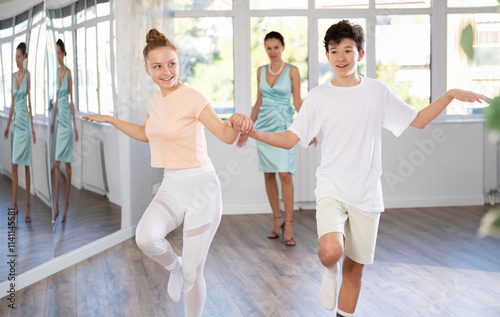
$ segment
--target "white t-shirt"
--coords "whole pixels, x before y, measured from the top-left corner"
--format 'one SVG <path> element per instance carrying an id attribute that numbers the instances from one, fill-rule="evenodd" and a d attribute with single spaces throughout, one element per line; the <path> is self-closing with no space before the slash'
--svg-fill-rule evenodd
<path id="1" fill-rule="evenodd" d="M 380 212 L 384 210 L 381 182 L 382 167 L 381 156 L 381 138 L 382 128 L 386 128 L 396 136 L 401 135 L 404 131 L 414 120 L 418 112 L 397 97 L 387 85 L 378 80 L 362 77 L 359 85 L 352 87 L 338 87 L 329 82 L 314 88 L 308 94 L 296 118 L 288 129 L 299 137 L 299 145 L 307 147 L 311 140 L 320 133 L 324 134 L 321 144 L 321 161 L 316 173 L 317 181 L 315 193 L 317 202 L 323 197 L 329 196 L 364 211 L 373 212 Z"/>

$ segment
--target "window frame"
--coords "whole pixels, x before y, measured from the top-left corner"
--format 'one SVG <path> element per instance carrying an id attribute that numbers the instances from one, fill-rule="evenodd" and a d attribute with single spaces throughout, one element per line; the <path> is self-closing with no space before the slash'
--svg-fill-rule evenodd
<path id="1" fill-rule="evenodd" d="M 251 10 L 248 1 L 233 0 L 231 10 L 173 10 L 173 18 L 228 17 L 233 18 L 234 42 L 233 46 L 234 82 L 234 103 L 236 112 L 250 114 L 252 106 L 251 101 L 251 80 L 255 70 L 250 69 L 250 18 L 268 16 L 304 16 L 308 18 L 308 91 L 318 85 L 319 75 L 318 41 L 322 40 L 318 36 L 318 19 L 362 18 L 366 20 L 366 33 L 369 38 L 375 29 L 377 16 L 384 15 L 429 15 L 431 26 L 430 98 L 431 103 L 447 91 L 447 18 L 449 14 L 497 13 L 498 6 L 480 7 L 448 7 L 448 1 L 431 1 L 430 7 L 414 8 L 376 8 L 376 0 L 369 0 L 368 8 L 334 9 L 316 9 L 316 0 L 308 0 L 308 9 L 287 9 Z M 366 77 L 376 78 L 376 39 L 366 41 Z M 482 120 L 482 115 L 478 114 L 462 115 L 447 115 L 444 110 L 435 121 L 457 121 Z M 235 39 L 239 39 L 237 45 Z"/>

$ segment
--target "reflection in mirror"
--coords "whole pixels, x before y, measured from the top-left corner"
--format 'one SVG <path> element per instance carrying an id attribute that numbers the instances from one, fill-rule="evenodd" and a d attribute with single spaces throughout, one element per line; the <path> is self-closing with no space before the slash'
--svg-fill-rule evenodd
<path id="1" fill-rule="evenodd" d="M 14 260 L 15 273 L 20 274 L 53 258 L 53 244 L 50 220 L 51 215 L 50 188 L 48 156 L 47 104 L 44 95 L 45 65 L 44 61 L 46 44 L 45 35 L 44 2 L 26 1 L 24 11 L 19 13 L 20 2 L 16 2 L 16 7 L 3 5 L 1 9 L 0 28 L 0 57 L 1 61 L 0 90 L 0 128 L 3 133 L 0 143 L 0 203 L 2 224 L 0 228 L 1 241 L 5 243 L 0 249 L 3 264 Z M 10 266 L 2 265 L 0 269 L 0 281 L 7 280 Z"/>
<path id="2" fill-rule="evenodd" d="M 46 2 L 47 32 L 47 70 L 50 126 L 50 162 L 53 178 L 52 182 L 54 203 L 53 218 L 55 256 L 61 255 L 121 229 L 120 187 L 118 139 L 118 133 L 108 126 L 88 123 L 81 120 L 81 116 L 87 113 L 114 114 L 115 105 L 113 16 L 110 0 L 86 1 L 71 1 L 50 0 Z"/>

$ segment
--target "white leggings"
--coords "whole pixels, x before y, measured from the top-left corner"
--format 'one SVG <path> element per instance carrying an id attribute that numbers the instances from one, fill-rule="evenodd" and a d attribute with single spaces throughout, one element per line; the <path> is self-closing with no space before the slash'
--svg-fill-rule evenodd
<path id="1" fill-rule="evenodd" d="M 199 167 L 175 170 L 165 168 L 163 180 L 157 193 L 139 222 L 136 231 L 136 242 L 139 248 L 149 257 L 166 268 L 175 267 L 177 261 L 177 257 L 170 244 L 166 239 L 166 235 L 184 222 L 183 235 L 182 263 L 184 284 L 183 288 L 184 296 L 185 316 L 201 316 L 206 295 L 206 286 L 203 271 L 209 248 L 220 222 L 222 207 L 220 184 L 212 164 L 209 163 Z"/>

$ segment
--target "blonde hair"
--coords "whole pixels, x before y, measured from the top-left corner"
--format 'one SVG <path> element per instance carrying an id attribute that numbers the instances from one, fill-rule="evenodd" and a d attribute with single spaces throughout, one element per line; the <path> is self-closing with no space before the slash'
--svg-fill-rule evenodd
<path id="1" fill-rule="evenodd" d="M 147 61 L 147 57 L 149 52 L 157 48 L 164 47 L 168 47 L 172 48 L 176 53 L 178 51 L 177 50 L 173 43 L 169 41 L 167 37 L 163 34 L 159 32 L 156 28 L 151 28 L 153 29 L 150 29 L 146 36 L 146 45 L 143 50 L 143 52 L 144 58 L 146 63 Z"/>

